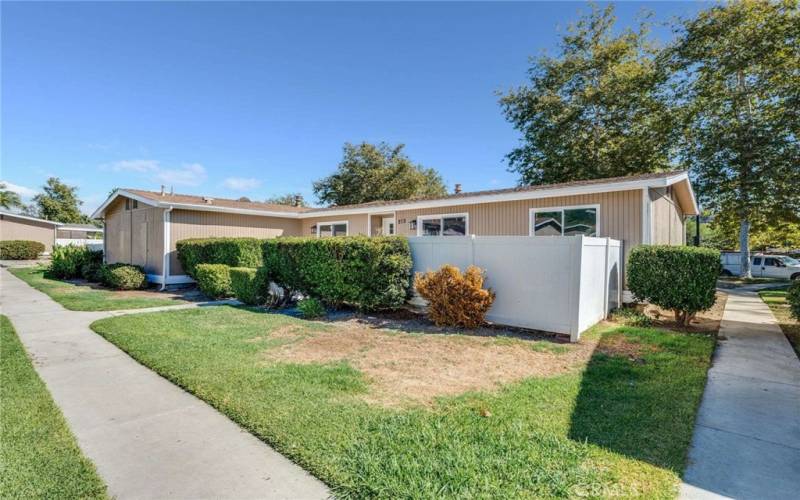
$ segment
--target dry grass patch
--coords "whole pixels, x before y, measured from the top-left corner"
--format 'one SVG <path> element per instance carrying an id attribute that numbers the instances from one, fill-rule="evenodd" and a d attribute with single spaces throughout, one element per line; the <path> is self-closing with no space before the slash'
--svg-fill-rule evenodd
<path id="1" fill-rule="evenodd" d="M 549 377 L 565 373 L 584 363 L 590 357 L 596 343 L 590 339 L 574 345 L 558 344 L 548 340 L 539 340 L 508 336 L 488 335 L 483 332 L 473 335 L 457 335 L 442 333 L 393 331 L 375 327 L 357 320 L 348 320 L 325 330 L 301 334 L 286 326 L 270 333 L 271 340 L 284 339 L 289 341 L 265 351 L 264 355 L 267 360 L 305 364 L 316 363 L 331 363 L 345 361 L 368 377 L 371 383 L 371 391 L 364 397 L 370 402 L 388 406 L 395 406 L 410 403 L 431 404 L 436 397 L 459 394 L 469 391 L 495 390 L 503 385 L 530 377 Z"/>
<path id="2" fill-rule="evenodd" d="M 654 319 L 654 326 L 682 332 L 686 331 L 694 333 L 715 333 L 719 330 L 728 294 L 717 291 L 715 304 L 709 310 L 698 312 L 687 329 L 682 326 L 677 324 L 674 319 L 674 312 L 662 309 L 655 305 L 649 304 L 645 307 L 645 314 Z"/>

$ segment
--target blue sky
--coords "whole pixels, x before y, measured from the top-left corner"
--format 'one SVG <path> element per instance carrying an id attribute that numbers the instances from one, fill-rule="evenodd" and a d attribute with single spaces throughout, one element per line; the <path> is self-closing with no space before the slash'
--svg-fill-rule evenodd
<path id="1" fill-rule="evenodd" d="M 28 197 L 51 175 L 78 186 L 90 213 L 115 186 L 157 190 L 160 184 L 174 185 L 176 192 L 259 199 L 296 190 L 313 202 L 311 182 L 332 172 L 340 161 L 343 142 L 381 141 L 406 143 L 406 153 L 415 161 L 439 170 L 450 187 L 459 181 L 467 191 L 515 185 L 516 176 L 508 172 L 504 157 L 516 144 L 519 136 L 501 115 L 496 93 L 524 83 L 529 56 L 555 51 L 560 35 L 586 3 L 293 3 L 68 3 L 54 4 L 2 2 L 2 105 L 0 177 Z M 698 11 L 701 3 L 618 3 L 619 26 L 632 25 L 643 7 L 654 11 L 659 22 Z"/>

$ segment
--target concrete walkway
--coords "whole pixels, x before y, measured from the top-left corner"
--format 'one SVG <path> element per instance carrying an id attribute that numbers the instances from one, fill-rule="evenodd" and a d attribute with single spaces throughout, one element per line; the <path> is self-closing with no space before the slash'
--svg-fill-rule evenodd
<path id="1" fill-rule="evenodd" d="M 727 339 L 719 342 L 701 404 L 680 496 L 687 499 L 724 498 L 780 499 L 797 498 L 800 493 L 800 362 L 767 306 L 753 290 L 760 287 L 749 287 L 743 290 L 725 290 L 729 294 L 719 334 Z"/>
<path id="2" fill-rule="evenodd" d="M 119 499 L 136 498 L 289 498 L 293 499 L 330 497 L 330 493 L 322 483 L 209 406 L 136 362 L 112 344 L 90 330 L 88 326 L 93 320 L 114 315 L 109 312 L 69 312 L 44 294 L 33 289 L 3 268 L 0 272 L 0 310 L 10 318 L 38 371 L 64 415 L 85 454 L 93 461 L 113 496 Z"/>

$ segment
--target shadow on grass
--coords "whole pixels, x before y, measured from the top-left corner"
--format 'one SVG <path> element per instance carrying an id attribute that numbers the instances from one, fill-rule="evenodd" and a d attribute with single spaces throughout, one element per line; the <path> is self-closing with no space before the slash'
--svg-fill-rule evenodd
<path id="1" fill-rule="evenodd" d="M 569 437 L 574 440 L 589 443 L 681 474 L 684 468 L 693 430 L 697 410 L 704 388 L 714 343 L 710 336 L 672 333 L 650 329 L 622 327 L 600 334 L 601 338 L 584 372 L 570 424 Z"/>

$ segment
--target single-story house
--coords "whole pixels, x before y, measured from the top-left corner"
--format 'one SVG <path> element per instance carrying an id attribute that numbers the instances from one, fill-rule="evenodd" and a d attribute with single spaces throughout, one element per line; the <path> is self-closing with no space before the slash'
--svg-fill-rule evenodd
<path id="1" fill-rule="evenodd" d="M 90 224 L 75 224 L 56 222 L 20 214 L 0 210 L 0 240 L 22 240 L 37 241 L 45 245 L 45 254 L 50 254 L 54 245 L 59 244 L 84 244 L 90 241 L 101 241 L 103 233 L 103 228 L 99 228 Z"/>
<path id="2" fill-rule="evenodd" d="M 130 189 L 118 189 L 94 212 L 93 217 L 104 219 L 106 230 L 105 248 L 107 263 L 126 262 L 143 266 L 150 281 L 165 284 L 186 283 L 192 281 L 183 271 L 176 255 L 176 242 L 186 238 L 231 236 L 268 238 L 277 236 L 402 235 L 412 236 L 523 235 L 538 237 L 557 235 L 584 235 L 614 238 L 623 242 L 625 257 L 638 244 L 685 244 L 684 218 L 700 212 L 686 171 L 678 171 L 633 176 L 473 192 L 461 192 L 436 198 L 401 200 L 322 208 L 310 208 L 186 195 Z"/>

